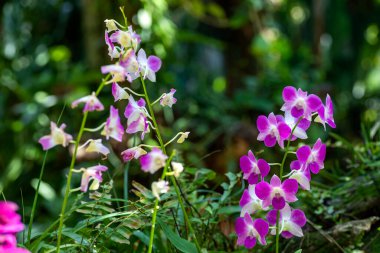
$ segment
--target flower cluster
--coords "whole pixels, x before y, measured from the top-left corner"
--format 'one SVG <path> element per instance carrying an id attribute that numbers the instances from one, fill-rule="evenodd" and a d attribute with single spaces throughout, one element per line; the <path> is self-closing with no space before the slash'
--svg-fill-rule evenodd
<path id="1" fill-rule="evenodd" d="M 277 143 L 282 149 L 286 148 L 283 162 L 272 165 L 280 165 L 280 174 L 272 176 L 269 182 L 265 180 L 270 171 L 270 163 L 262 159 L 256 159 L 252 151 L 240 158 L 240 167 L 243 173 L 243 178 L 247 180 L 249 184 L 248 188 L 244 191 L 240 201 L 241 215 L 236 221 L 237 244 L 250 248 L 254 247 L 258 241 L 262 245 L 266 244 L 266 237 L 271 229 L 272 236 L 279 232 L 286 239 L 294 236 L 303 237 L 302 228 L 306 223 L 306 217 L 303 211 L 299 209 L 293 209 L 289 204 L 297 201 L 297 194 L 299 186 L 305 190 L 310 190 L 311 174 L 317 174 L 324 166 L 326 147 L 319 138 L 312 147 L 306 145 L 299 147 L 295 153 L 297 158 L 290 163 L 290 172 L 283 177 L 282 173 L 287 155 L 290 142 L 300 139 L 307 139 L 307 131 L 314 117 L 314 121 L 322 124 L 325 128 L 326 124 L 333 128 L 336 127 L 333 116 L 333 106 L 330 96 L 327 94 L 325 106 L 318 96 L 303 91 L 287 85 L 282 92 L 284 103 L 281 109 L 285 115 L 276 115 L 271 112 L 268 116 L 260 115 L 257 120 L 257 126 L 259 133 L 257 139 L 264 142 L 266 147 L 274 147 Z M 253 220 L 251 216 L 259 211 L 267 211 L 265 219 L 259 218 Z M 286 140 L 287 146 L 283 146 Z"/>
<path id="2" fill-rule="evenodd" d="M 18 214 L 16 212 L 18 208 L 16 204 L 11 202 L 0 201 L 0 252 L 26 253 L 30 252 L 25 249 L 17 247 L 16 234 L 24 230 L 24 226 L 21 221 L 21 216 Z"/>
<path id="3" fill-rule="evenodd" d="M 150 133 L 151 129 L 156 130 L 154 119 L 147 108 L 148 99 L 147 94 L 140 94 L 126 85 L 120 85 L 126 81 L 130 83 L 139 78 L 142 82 L 146 79 L 156 83 L 156 73 L 160 70 L 162 63 L 160 58 L 154 55 L 147 56 L 145 50 L 140 47 L 141 38 L 130 26 L 126 27 L 113 20 L 106 20 L 105 40 L 110 58 L 116 62 L 101 67 L 101 72 L 108 75 L 103 81 L 105 85 L 112 84 L 111 91 L 115 103 L 121 100 L 129 100 L 124 110 L 124 119 L 120 117 L 118 106 L 113 104 L 109 108 L 109 116 L 104 123 L 95 129 L 84 128 L 84 131 L 96 132 L 101 130 L 101 134 L 107 141 L 111 139 L 122 143 L 124 134 L 138 134 L 142 142 L 146 134 Z M 141 169 L 145 172 L 154 173 L 165 166 L 168 158 L 163 148 L 141 144 L 126 150 L 121 153 L 124 163 L 139 158 L 141 165 Z M 84 192 L 88 190 L 97 190 L 102 180 L 102 175 L 108 168 L 103 165 L 96 165 L 87 168 L 73 169 L 73 172 L 82 173 L 82 178 L 80 190 Z M 51 134 L 43 137 L 39 141 L 45 151 L 57 145 L 67 147 L 69 143 L 74 142 L 72 136 L 64 132 L 65 124 L 58 128 L 55 123 L 51 121 Z M 106 109 L 98 97 L 98 91 L 72 101 L 71 107 L 75 108 L 83 104 L 83 113 L 89 113 Z M 98 153 L 106 158 L 110 151 L 101 138 L 86 140 L 78 149 L 82 149 L 86 153 Z M 163 93 L 151 106 L 158 102 L 163 107 L 172 107 L 178 100 L 174 97 L 175 89 L 170 89 L 170 93 Z M 158 194 L 166 192 L 166 182 L 156 182 L 152 188 L 155 196 L 159 199 Z M 188 132 L 181 132 L 170 142 L 176 139 L 179 144 L 188 136 Z M 177 176 L 183 168 L 174 170 Z M 92 183 L 89 187 L 90 180 Z"/>

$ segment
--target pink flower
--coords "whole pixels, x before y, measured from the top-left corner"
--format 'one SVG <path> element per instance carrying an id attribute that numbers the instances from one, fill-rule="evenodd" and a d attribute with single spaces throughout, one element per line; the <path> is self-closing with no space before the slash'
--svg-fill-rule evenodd
<path id="1" fill-rule="evenodd" d="M 267 207 L 272 204 L 273 208 L 279 210 L 285 207 L 285 202 L 294 202 L 298 199 L 295 196 L 298 190 L 298 182 L 294 179 L 288 179 L 281 183 L 281 181 L 277 175 L 273 175 L 269 185 L 266 181 L 262 181 L 256 185 L 255 190 L 256 195 L 259 199 L 263 200 L 263 208 Z"/>
<path id="2" fill-rule="evenodd" d="M 291 140 L 293 141 L 297 139 L 298 138 L 303 139 L 307 139 L 307 136 L 306 131 L 310 126 L 311 122 L 308 120 L 304 118 L 302 118 L 299 122 L 299 119 L 294 118 L 289 111 L 285 112 L 285 122 L 289 127 L 291 129 L 295 128 L 293 132 Z M 296 125 L 298 121 L 298 125 L 296 127 Z"/>
<path id="3" fill-rule="evenodd" d="M 153 175 L 156 171 L 165 166 L 166 159 L 169 158 L 158 148 L 153 148 L 152 151 L 147 154 L 140 157 L 140 159 L 141 169 L 145 172 L 149 172 Z"/>
<path id="4" fill-rule="evenodd" d="M 245 155 L 240 158 L 240 167 L 243 172 L 244 173 L 243 178 L 247 180 L 249 184 L 256 184 L 258 181 L 260 174 L 262 179 L 263 178 L 269 174 L 270 168 L 269 164 L 263 159 L 259 159 L 258 162 L 251 150 L 250 152 L 249 150 L 248 155 L 249 156 Z"/>
<path id="5" fill-rule="evenodd" d="M 64 132 L 64 130 L 66 126 L 67 125 L 63 124 L 58 128 L 55 122 L 50 122 L 50 127 L 51 131 L 50 135 L 47 135 L 40 138 L 39 141 L 43 148 L 43 150 L 47 150 L 57 145 L 61 145 L 64 147 L 66 147 L 72 139 L 71 135 Z"/>
<path id="6" fill-rule="evenodd" d="M 112 76 L 111 82 L 122 82 L 126 80 L 126 79 L 130 82 L 132 82 L 132 78 L 128 72 L 124 67 L 117 63 L 117 64 L 106 65 L 101 67 L 101 72 L 102 74 L 106 74 L 110 73 Z"/>
<path id="7" fill-rule="evenodd" d="M 236 221 L 235 226 L 236 232 L 238 236 L 237 245 L 243 245 L 249 249 L 253 248 L 256 244 L 257 240 L 263 245 L 266 245 L 266 240 L 265 238 L 269 230 L 269 226 L 267 222 L 260 218 L 253 221 L 250 215 L 247 212 L 243 217 L 239 217 Z"/>
<path id="8" fill-rule="evenodd" d="M 302 188 L 308 191 L 310 190 L 310 183 L 311 179 L 310 170 L 308 169 L 302 168 L 301 170 L 301 165 L 299 161 L 297 160 L 291 162 L 290 167 L 292 171 L 291 170 L 291 175 L 289 178 L 295 179 L 299 183 Z"/>
<path id="9" fill-rule="evenodd" d="M 136 133 L 141 131 L 142 132 L 141 137 L 141 139 L 143 139 L 145 134 L 146 133 L 150 131 L 145 108 L 145 100 L 141 98 L 141 99 L 136 102 L 132 96 L 129 97 L 129 102 L 125 110 L 124 114 L 127 119 L 128 119 L 126 132 L 130 134 Z"/>
<path id="10" fill-rule="evenodd" d="M 81 103 L 85 103 L 85 105 L 83 109 L 83 112 L 90 111 L 100 111 L 104 110 L 104 106 L 103 105 L 98 99 L 95 94 L 95 92 L 92 92 L 92 94 L 73 101 L 71 105 L 73 109 L 74 108 L 76 107 Z"/>
<path id="11" fill-rule="evenodd" d="M 141 147 L 137 146 L 137 147 L 130 148 L 126 150 L 121 153 L 124 162 L 132 161 L 130 160 L 134 159 L 138 159 L 141 156 L 147 154 L 147 152 L 143 149 Z"/>
<path id="12" fill-rule="evenodd" d="M 270 113 L 268 118 L 262 115 L 258 117 L 257 122 L 257 127 L 260 133 L 257 138 L 260 141 L 264 141 L 264 144 L 268 147 L 273 147 L 277 142 L 281 148 L 284 148 L 284 141 L 291 135 L 291 130 L 289 126 L 284 122 L 284 118 L 280 115 L 275 116 L 273 113 Z"/>
<path id="13" fill-rule="evenodd" d="M 113 82 L 112 87 L 112 94 L 114 98 L 114 102 L 118 101 L 119 100 L 127 99 L 129 98 L 129 94 L 115 82 Z"/>
<path id="14" fill-rule="evenodd" d="M 107 141 L 110 137 L 120 142 L 122 141 L 122 138 L 124 133 L 124 129 L 120 121 L 118 110 L 112 106 L 110 106 L 110 115 L 107 119 L 106 124 L 102 132 L 100 133 L 104 136 L 106 136 Z"/>
<path id="15" fill-rule="evenodd" d="M 23 230 L 24 226 L 21 221 L 21 216 L 15 212 L 18 210 L 18 206 L 15 203 L 11 202 L 0 201 L 0 234 L 15 234 Z"/>
<path id="16" fill-rule="evenodd" d="M 296 90 L 297 89 L 291 86 L 288 86 L 284 88 L 282 95 L 285 103 L 280 110 L 285 111 L 289 111 L 294 118 L 298 118 L 302 116 L 310 121 L 312 113 L 317 111 L 322 105 L 321 99 L 317 96 L 313 94 L 309 95 L 305 92 L 300 89 Z"/>
<path id="17" fill-rule="evenodd" d="M 280 210 L 279 227 L 279 233 L 285 238 L 290 238 L 294 236 L 300 237 L 304 236 L 301 228 L 306 224 L 306 217 L 303 211 L 299 209 L 293 209 L 293 211 L 287 203 L 284 208 Z M 275 226 L 277 219 L 277 210 L 270 210 L 267 215 L 267 219 L 270 225 Z M 275 235 L 276 233 L 275 228 L 271 233 Z"/>
<path id="18" fill-rule="evenodd" d="M 310 170 L 311 172 L 315 174 L 319 173 L 320 170 L 324 168 L 324 162 L 326 154 L 326 145 L 322 143 L 322 142 L 319 138 L 314 145 L 312 149 L 308 146 L 303 146 L 298 149 L 296 153 L 298 160 L 299 161 L 301 165 L 301 169 L 305 170 L 306 169 Z"/>
<path id="19" fill-rule="evenodd" d="M 129 75 L 131 79 L 131 81 L 129 80 L 130 82 L 140 77 L 140 71 L 139 64 L 136 57 L 135 52 L 135 51 L 131 49 L 127 51 L 122 58 L 119 63 L 125 70 Z"/>
<path id="20" fill-rule="evenodd" d="M 326 100 L 326 104 L 325 106 L 321 106 L 319 110 L 318 111 L 318 117 L 314 120 L 317 122 L 318 122 L 322 123 L 325 129 L 327 129 L 326 128 L 325 124 L 327 123 L 330 127 L 335 128 L 336 128 L 336 125 L 334 121 L 333 114 L 334 109 L 333 108 L 333 104 L 331 99 L 329 95 L 327 93 Z"/>
<path id="21" fill-rule="evenodd" d="M 255 185 L 250 185 L 249 184 L 248 189 L 245 189 L 239 203 L 240 207 L 242 208 L 240 216 L 244 217 L 246 213 L 250 214 L 254 214 L 257 210 L 265 210 L 268 208 L 263 208 L 262 203 L 264 202 L 256 196 L 255 189 Z"/>
<path id="22" fill-rule="evenodd" d="M 88 183 L 89 185 L 90 180 L 94 180 L 90 187 L 90 190 L 96 190 L 99 188 L 99 184 L 103 181 L 102 174 L 102 172 L 106 171 L 109 169 L 105 166 L 101 165 L 95 165 L 97 166 L 93 166 L 86 169 L 82 169 L 83 173 L 82 175 L 81 186 L 80 188 L 82 192 L 87 192 L 88 188 Z"/>
<path id="23" fill-rule="evenodd" d="M 147 58 L 146 55 L 145 51 L 141 48 L 138 53 L 137 60 L 139 64 L 141 72 L 145 80 L 146 76 L 150 81 L 155 82 L 156 78 L 155 74 L 161 67 L 161 59 L 156 56 L 152 55 Z"/>
<path id="24" fill-rule="evenodd" d="M 113 59 L 114 58 L 119 58 L 120 54 L 120 53 L 114 45 L 108 35 L 108 33 L 109 32 L 105 31 L 105 40 L 106 44 L 108 47 L 108 54 L 111 58 L 112 61 Z"/>
<path id="25" fill-rule="evenodd" d="M 170 93 L 166 94 L 165 92 L 160 100 L 160 104 L 163 106 L 169 106 L 171 108 L 173 104 L 174 104 L 178 101 L 176 100 L 178 99 L 174 98 L 174 93 L 177 91 L 174 89 L 172 89 L 171 88 Z"/>
<path id="26" fill-rule="evenodd" d="M 141 40 L 140 36 L 132 30 L 132 26 L 128 26 L 128 31 L 124 31 L 118 30 L 113 33 L 110 37 L 111 41 L 114 42 L 118 43 L 124 48 L 131 48 L 136 49 Z"/>

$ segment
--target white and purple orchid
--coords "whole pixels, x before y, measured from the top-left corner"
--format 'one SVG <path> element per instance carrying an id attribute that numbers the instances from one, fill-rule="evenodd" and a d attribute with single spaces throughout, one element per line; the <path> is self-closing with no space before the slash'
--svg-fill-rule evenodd
<path id="1" fill-rule="evenodd" d="M 237 243 L 239 245 L 243 245 L 247 248 L 250 249 L 254 247 L 258 240 L 262 245 L 266 245 L 266 238 L 265 238 L 269 231 L 269 227 L 268 223 L 264 220 L 259 218 L 253 221 L 250 215 L 247 212 L 244 217 L 240 217 L 236 220 L 235 227 L 238 238 Z"/>
<path id="2" fill-rule="evenodd" d="M 250 185 L 249 184 L 248 189 L 245 189 L 240 200 L 239 204 L 242 209 L 241 210 L 240 217 L 244 217 L 246 213 L 251 214 L 249 215 L 253 214 L 258 210 L 266 210 L 269 208 L 264 208 L 263 205 L 263 201 L 256 196 L 255 189 L 255 185 Z"/>
<path id="3" fill-rule="evenodd" d="M 99 100 L 96 95 L 95 92 L 92 92 L 92 94 L 78 99 L 72 102 L 71 107 L 74 108 L 78 106 L 78 104 L 83 103 L 85 103 L 85 105 L 83 109 L 83 112 L 99 111 L 103 111 L 104 110 L 104 106 L 103 105 Z"/>
<path id="4" fill-rule="evenodd" d="M 132 160 L 133 159 L 137 159 L 141 156 L 147 154 L 147 152 L 145 150 L 138 146 L 136 146 L 123 151 L 121 154 L 122 157 L 124 162 L 128 162 Z"/>
<path id="5" fill-rule="evenodd" d="M 306 217 L 303 211 L 299 209 L 292 209 L 287 203 L 284 208 L 280 210 L 279 223 L 279 233 L 285 238 L 290 238 L 294 236 L 301 237 L 303 236 L 302 228 L 306 223 Z M 274 226 L 276 225 L 277 217 L 277 210 L 272 210 L 267 213 L 267 218 L 269 225 Z M 271 234 L 276 234 L 276 229 L 273 229 Z"/>
<path id="6" fill-rule="evenodd" d="M 112 87 L 112 94 L 114 98 L 114 102 L 125 99 L 127 99 L 129 98 L 129 94 L 121 87 L 115 82 L 113 82 Z"/>
<path id="7" fill-rule="evenodd" d="M 175 89 L 171 89 L 169 93 L 164 93 L 161 98 L 160 101 L 160 105 L 163 106 L 167 106 L 171 108 L 173 104 L 174 104 L 178 101 L 176 100 L 178 99 L 174 98 L 174 94 L 176 91 Z"/>
<path id="8" fill-rule="evenodd" d="M 110 106 L 110 115 L 107 119 L 106 123 L 103 130 L 101 134 L 106 137 L 107 141 L 110 137 L 121 143 L 124 132 L 124 129 L 120 121 L 119 112 L 118 114 L 118 109 L 112 106 Z"/>
<path id="9" fill-rule="evenodd" d="M 127 127 L 126 132 L 130 134 L 136 133 L 138 132 L 142 132 L 141 137 L 141 139 L 144 139 L 144 135 L 150 131 L 147 117 L 147 113 L 145 107 L 145 100 L 141 98 L 136 102 L 132 96 L 129 97 L 129 102 L 125 110 L 124 115 L 128 120 L 127 123 Z"/>
<path id="10" fill-rule="evenodd" d="M 326 124 L 333 128 L 336 128 L 336 126 L 333 115 L 334 113 L 333 104 L 331 99 L 329 95 L 327 93 L 326 100 L 326 105 L 322 106 L 321 107 L 318 111 L 318 115 L 315 119 L 315 121 L 323 124 L 325 131 L 326 129 Z"/>
<path id="11" fill-rule="evenodd" d="M 257 120 L 257 127 L 260 133 L 257 138 L 260 141 L 264 141 L 265 146 L 269 147 L 273 147 L 277 142 L 281 148 L 284 148 L 284 141 L 291 135 L 291 130 L 289 126 L 285 122 L 283 116 L 279 115 L 276 116 L 271 112 L 268 117 L 264 116 L 265 115 L 260 115 Z"/>
<path id="12" fill-rule="evenodd" d="M 50 122 L 50 128 L 51 132 L 50 135 L 48 135 L 44 136 L 39 139 L 39 142 L 42 146 L 43 150 L 47 150 L 52 148 L 57 145 L 61 145 L 64 147 L 68 146 L 69 142 L 73 139 L 71 135 L 64 132 L 65 127 L 67 126 L 64 124 L 60 124 L 62 125 L 58 128 L 55 122 Z"/>
<path id="13" fill-rule="evenodd" d="M 91 190 L 96 190 L 98 189 L 100 184 L 103 180 L 102 175 L 102 173 L 108 170 L 109 169 L 105 166 L 101 165 L 97 165 L 95 166 L 89 167 L 85 169 L 81 169 L 83 172 L 82 177 L 80 190 L 83 192 L 87 192 L 88 188 Z M 90 187 L 88 186 L 91 179 L 93 181 Z"/>
<path id="14" fill-rule="evenodd" d="M 161 149 L 157 148 L 153 148 L 149 153 L 140 157 L 140 159 L 141 169 L 145 172 L 149 172 L 153 175 L 156 171 L 165 166 L 166 161 L 168 157 L 163 153 Z"/>
<path id="15" fill-rule="evenodd" d="M 295 202 L 297 199 L 296 194 L 298 190 L 298 182 L 294 179 L 286 179 L 282 184 L 280 179 L 277 175 L 273 175 L 271 179 L 270 184 L 264 181 L 258 183 L 255 188 L 255 193 L 259 199 L 263 200 L 263 207 L 267 207 L 272 205 L 274 209 L 279 210 L 285 207 L 286 202 Z"/>
<path id="16" fill-rule="evenodd" d="M 156 56 L 152 55 L 147 58 L 145 51 L 141 48 L 138 53 L 137 60 L 138 61 L 141 73 L 144 79 L 147 78 L 152 82 L 156 82 L 156 77 L 155 73 L 161 68 L 161 59 Z"/>
<path id="17" fill-rule="evenodd" d="M 255 184 L 258 182 L 259 178 L 260 175 L 262 181 L 265 176 L 267 176 L 270 170 L 270 167 L 268 163 L 263 159 L 256 160 L 255 156 L 254 155 L 251 150 L 249 152 L 248 150 L 248 155 L 245 155 L 240 158 L 240 167 L 243 173 L 243 178 L 247 180 L 250 185 Z"/>

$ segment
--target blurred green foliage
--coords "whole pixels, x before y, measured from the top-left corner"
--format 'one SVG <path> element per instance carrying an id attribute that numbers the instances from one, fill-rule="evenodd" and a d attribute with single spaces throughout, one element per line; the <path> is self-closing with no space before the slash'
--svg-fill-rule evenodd
<path id="1" fill-rule="evenodd" d="M 247 0 L 236 1 L 172 0 L 117 1 L 35 0 L 6 0 L 1 2 L 0 60 L 0 191 L 8 198 L 24 204 L 26 219 L 30 212 L 34 181 L 38 176 L 44 154 L 37 142 L 38 138 L 47 133 L 50 120 L 56 121 L 65 105 L 69 105 L 72 100 L 93 90 L 102 77 L 99 72 L 100 66 L 109 62 L 103 40 L 104 18 L 122 19 L 117 7 L 125 6 L 129 20 L 141 35 L 145 49 L 163 58 L 163 67 L 158 76 L 158 83 L 149 91 L 157 96 L 173 87 L 177 89 L 178 102 L 172 111 L 165 109 L 158 120 L 164 125 L 163 132 L 168 139 L 179 130 L 189 129 L 192 138 L 181 146 L 185 162 L 194 167 L 208 167 L 216 172 L 216 177 L 208 183 L 219 192 L 226 190 L 220 183 L 225 180 L 224 172 L 238 172 L 237 159 L 250 148 L 262 148 L 256 140 L 255 120 L 258 115 L 276 110 L 282 104 L 281 93 L 283 87 L 290 84 L 320 95 L 330 94 L 335 104 L 335 119 L 338 127 L 334 132 L 328 151 L 328 165 L 316 180 L 315 191 L 303 197 L 303 205 L 312 220 L 324 229 L 333 229 L 352 220 L 360 220 L 380 215 L 379 210 L 367 203 L 378 203 L 380 155 L 378 134 L 380 121 L 380 43 L 379 39 L 380 19 L 380 1 L 374 0 L 355 1 Z M 36 226 L 43 227 L 56 217 L 60 206 L 69 157 L 64 149 L 58 148 L 49 152 L 43 190 L 41 195 Z M 348 250 L 362 249 L 376 252 L 379 248 L 375 223 L 370 230 L 356 235 L 357 240 L 351 244 L 337 240 Z M 120 194 L 122 186 L 121 171 L 123 167 L 118 156 L 127 143 L 113 146 L 116 155 L 110 159 L 113 169 L 109 177 L 114 179 L 116 192 Z M 69 123 L 68 130 L 72 134 L 77 131 L 81 115 L 65 106 L 62 122 Z M 316 243 L 306 244 L 311 252 L 324 252 L 323 238 L 320 234 Z M 328 137 L 320 128 L 311 128 L 310 138 L 314 140 L 319 136 Z M 107 112 L 89 117 L 92 125 L 100 124 Z M 142 176 L 136 163 L 131 170 L 131 176 L 138 181 Z M 101 98 L 106 104 L 112 101 L 110 95 L 102 94 Z M 231 218 L 210 216 L 215 223 Z M 274 152 L 264 155 L 274 160 L 280 156 Z M 319 233 L 309 225 L 311 239 Z M 213 246 L 222 250 L 223 244 L 218 244 L 223 233 Z M 224 205 L 237 204 L 237 199 L 232 198 Z M 293 248 L 291 239 L 289 249 Z"/>

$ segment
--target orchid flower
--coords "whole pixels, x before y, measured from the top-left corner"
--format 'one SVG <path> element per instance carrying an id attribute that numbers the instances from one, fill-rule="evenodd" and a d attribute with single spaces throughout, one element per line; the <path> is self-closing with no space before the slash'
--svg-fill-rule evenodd
<path id="1" fill-rule="evenodd" d="M 171 162 L 172 167 L 173 171 L 173 174 L 177 179 L 180 175 L 184 170 L 184 167 L 182 163 L 176 162 Z"/>
<path id="2" fill-rule="evenodd" d="M 155 73 L 161 68 L 161 59 L 156 56 L 152 55 L 147 58 L 146 55 L 145 51 L 141 48 L 138 53 L 137 60 L 139 64 L 141 71 L 142 74 L 145 80 L 146 76 L 150 81 L 155 82 L 156 82 L 156 77 Z"/>
<path id="3" fill-rule="evenodd" d="M 95 166 L 89 167 L 86 169 L 82 169 L 83 172 L 82 177 L 80 190 L 83 192 L 87 192 L 88 188 L 89 188 L 88 185 L 91 179 L 93 182 L 90 187 L 90 190 L 97 190 L 99 187 L 99 182 L 100 184 L 103 180 L 102 176 L 102 172 L 106 171 L 109 169 L 105 166 L 101 165 L 97 165 Z"/>
<path id="4" fill-rule="evenodd" d="M 24 229 L 24 225 L 21 221 L 21 216 L 16 212 L 18 208 L 17 204 L 10 202 L 0 201 L 0 234 L 15 234 L 23 230 Z"/>
<path id="5" fill-rule="evenodd" d="M 258 183 L 255 188 L 255 193 L 259 199 L 263 200 L 263 207 L 267 207 L 270 205 L 272 205 L 274 209 L 279 210 L 285 207 L 286 202 L 295 202 L 297 199 L 296 194 L 298 190 L 298 182 L 294 179 L 286 179 L 282 184 L 280 179 L 277 175 L 273 175 L 271 179 L 270 184 L 264 181 Z"/>
<path id="6" fill-rule="evenodd" d="M 153 182 L 151 188 L 152 188 L 152 192 L 155 197 L 159 200 L 160 200 L 160 195 L 168 192 L 170 188 L 169 189 L 169 184 L 168 182 L 163 180 L 159 180 L 158 182 Z"/>
<path id="7" fill-rule="evenodd" d="M 114 102 L 118 101 L 119 100 L 127 99 L 129 98 L 129 94 L 115 82 L 113 82 L 112 87 L 112 94 L 114 98 Z"/>
<path id="8" fill-rule="evenodd" d="M 106 65 L 101 67 L 101 72 L 102 74 L 106 74 L 110 73 L 112 76 L 112 80 L 111 78 L 110 82 L 122 82 L 126 80 L 127 80 L 130 82 L 132 82 L 132 78 L 128 72 L 124 67 L 117 63 L 118 64 L 114 64 Z"/>
<path id="9" fill-rule="evenodd" d="M 110 32 L 118 30 L 118 27 L 116 25 L 116 21 L 113 19 L 108 19 L 104 20 L 105 23 L 107 28 L 107 32 Z"/>
<path id="10" fill-rule="evenodd" d="M 124 162 L 132 161 L 130 160 L 134 159 L 138 159 L 141 156 L 147 154 L 147 152 L 143 149 L 141 147 L 137 146 L 137 147 L 130 148 L 126 150 L 121 153 Z"/>
<path id="11" fill-rule="evenodd" d="M 302 188 L 308 191 L 310 190 L 310 183 L 311 179 L 310 170 L 308 169 L 301 169 L 301 165 L 299 161 L 297 160 L 290 162 L 290 169 L 292 170 L 289 178 L 295 179 L 299 183 Z"/>
<path id="12" fill-rule="evenodd" d="M 108 148 L 102 144 L 102 140 L 100 139 L 95 139 L 97 140 L 90 139 L 84 144 L 87 145 L 88 143 L 87 149 L 86 147 L 85 152 L 94 152 L 104 154 L 102 155 L 107 156 L 110 152 Z"/>
<path id="13" fill-rule="evenodd" d="M 268 223 L 264 220 L 259 218 L 253 221 L 250 215 L 247 212 L 243 217 L 239 217 L 236 221 L 235 226 L 236 232 L 238 236 L 237 245 L 243 245 L 249 249 L 253 248 L 256 244 L 258 240 L 262 245 L 266 245 L 266 238 L 265 238 L 269 231 L 269 227 Z"/>
<path id="14" fill-rule="evenodd" d="M 58 128 L 55 122 L 50 122 L 50 127 L 51 131 L 50 135 L 47 135 L 40 138 L 39 141 L 43 148 L 43 150 L 47 150 L 57 145 L 61 145 L 64 147 L 66 147 L 72 139 L 71 135 L 64 132 L 64 130 L 66 126 L 67 125 L 63 124 Z"/>
<path id="15" fill-rule="evenodd" d="M 105 40 L 106 44 L 108 47 L 108 54 L 111 58 L 112 61 L 115 58 L 119 58 L 120 54 L 121 54 L 114 45 L 110 38 L 109 37 L 107 31 L 105 33 Z"/>
<path id="16" fill-rule="evenodd" d="M 131 134 L 142 131 L 141 138 L 142 139 L 143 139 L 145 134 L 149 132 L 149 126 L 147 118 L 147 114 L 145 108 L 145 100 L 141 98 L 141 99 L 136 102 L 132 96 L 129 97 L 129 102 L 125 110 L 124 114 L 127 119 L 128 119 L 126 132 L 130 134 Z"/>
<path id="17" fill-rule="evenodd" d="M 250 185 L 255 184 L 257 183 L 260 175 L 262 179 L 263 178 L 269 174 L 270 168 L 269 164 L 263 159 L 259 159 L 258 162 L 251 150 L 250 152 L 249 150 L 248 155 L 249 156 L 245 155 L 240 158 L 240 167 L 243 172 L 243 178 L 247 180 Z"/>
<path id="18" fill-rule="evenodd" d="M 303 211 L 299 209 L 293 209 L 293 211 L 287 203 L 284 208 L 280 210 L 279 225 L 279 233 L 285 238 L 290 238 L 294 236 L 300 237 L 304 236 L 301 228 L 306 224 L 306 217 Z M 277 210 L 272 210 L 268 212 L 267 217 L 268 223 L 272 226 L 276 225 L 277 217 Z M 271 234 L 276 234 L 276 229 L 273 229 Z"/>
<path id="19" fill-rule="evenodd" d="M 147 154 L 140 157 L 140 159 L 141 169 L 145 172 L 149 172 L 153 175 L 156 171 L 165 166 L 166 160 L 168 157 L 163 153 L 161 149 L 157 148 L 153 148 L 152 151 Z"/>
<path id="20" fill-rule="evenodd" d="M 312 149 L 308 146 L 303 146 L 299 148 L 296 152 L 297 158 L 301 165 L 301 169 L 305 170 L 306 169 L 310 170 L 311 172 L 315 174 L 319 173 L 320 170 L 324 168 L 324 162 L 326 154 L 326 145 L 322 143 L 322 142 L 319 138 L 314 145 Z"/>
<path id="21" fill-rule="evenodd" d="M 110 137 L 121 143 L 124 132 L 124 129 L 120 121 L 118 110 L 112 106 L 110 106 L 110 115 L 107 119 L 106 124 L 101 134 L 106 137 L 107 141 Z"/>
<path id="22" fill-rule="evenodd" d="M 335 128 L 336 128 L 336 125 L 334 121 L 333 114 L 334 110 L 332 101 L 329 95 L 327 95 L 326 98 L 326 104 L 325 106 L 321 106 L 319 110 L 318 111 L 318 115 L 315 119 L 315 122 L 318 122 L 323 124 L 325 131 L 326 129 L 325 123 L 326 124 L 327 123 L 330 127 Z"/>
<path id="23" fill-rule="evenodd" d="M 171 89 L 170 92 L 171 93 L 165 93 L 163 94 L 161 100 L 160 98 L 160 102 L 161 106 L 169 106 L 171 108 L 173 104 L 174 104 L 178 101 L 176 100 L 178 99 L 174 98 L 174 94 L 176 91 L 175 89 Z"/>
<path id="24" fill-rule="evenodd" d="M 92 94 L 78 99 L 72 102 L 71 107 L 74 108 L 78 106 L 78 104 L 83 103 L 85 103 L 85 105 L 83 109 L 83 112 L 92 111 L 100 111 L 104 110 L 104 106 L 103 105 L 96 96 L 95 92 L 92 92 Z"/>
<path id="25" fill-rule="evenodd" d="M 303 139 L 307 139 L 307 136 L 306 131 L 310 126 L 310 121 L 304 118 L 301 118 L 301 120 L 298 119 L 293 117 L 289 111 L 285 112 L 285 118 L 284 116 L 285 122 L 292 130 L 295 126 L 295 128 L 293 132 L 291 140 L 293 141 L 297 139 L 298 138 Z M 298 125 L 297 123 L 298 121 Z"/>
<path id="26" fill-rule="evenodd" d="M 283 89 L 282 95 L 285 103 L 282 107 L 281 110 L 285 112 L 287 111 L 290 112 L 293 117 L 297 119 L 302 116 L 310 121 L 312 113 L 317 111 L 322 105 L 321 99 L 317 96 L 313 94 L 309 95 L 305 92 L 300 89 L 296 90 L 297 89 L 291 86 L 288 86 Z"/>
<path id="27" fill-rule="evenodd" d="M 255 185 L 250 185 L 249 184 L 248 189 L 245 189 L 239 203 L 240 207 L 242 208 L 240 216 L 244 217 L 246 213 L 250 214 L 254 214 L 257 210 L 266 210 L 269 208 L 264 208 L 262 204 L 263 204 L 263 201 L 256 196 L 255 189 Z"/>
<path id="28" fill-rule="evenodd" d="M 141 40 L 140 36 L 132 30 L 132 26 L 128 26 L 128 31 L 124 31 L 118 30 L 113 33 L 110 37 L 111 41 L 119 43 L 123 48 L 132 48 L 136 50 Z"/>
<path id="29" fill-rule="evenodd" d="M 139 62 L 137 60 L 135 53 L 135 51 L 131 49 L 130 48 L 120 60 L 119 64 L 123 67 L 128 74 L 130 76 L 131 80 L 130 82 L 134 80 L 140 76 Z"/>
<path id="30" fill-rule="evenodd" d="M 291 135 L 291 130 L 289 126 L 284 122 L 284 118 L 280 115 L 276 116 L 271 112 L 268 117 L 262 115 L 258 117 L 257 122 L 257 127 L 260 133 L 257 138 L 260 141 L 264 141 L 265 146 L 269 147 L 273 147 L 277 142 L 281 148 L 284 148 L 284 141 Z"/>

